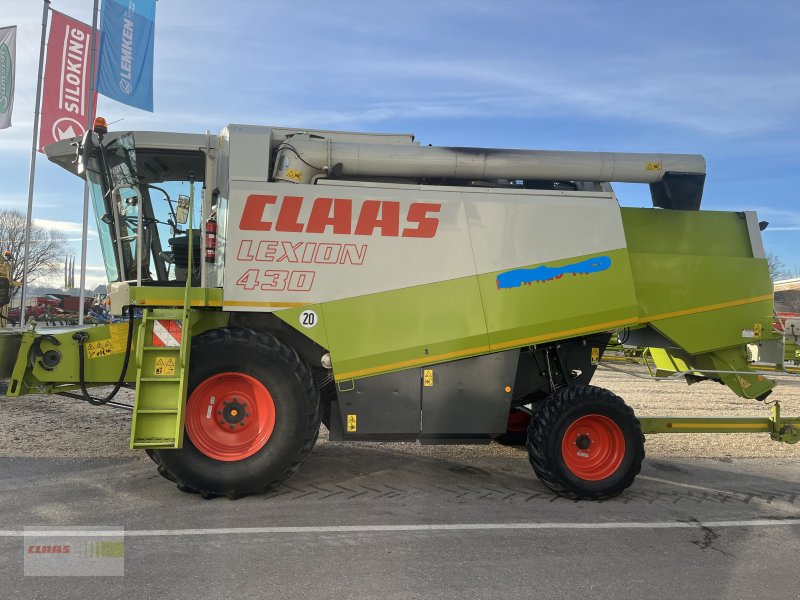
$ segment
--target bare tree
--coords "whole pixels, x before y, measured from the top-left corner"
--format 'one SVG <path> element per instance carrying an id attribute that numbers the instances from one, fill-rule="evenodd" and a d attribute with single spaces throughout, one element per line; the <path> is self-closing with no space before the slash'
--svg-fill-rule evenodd
<path id="1" fill-rule="evenodd" d="M 775 253 L 767 253 L 766 256 L 768 262 L 769 274 L 772 281 L 774 281 L 790 277 L 790 273 L 786 266 Z"/>
<path id="2" fill-rule="evenodd" d="M 49 229 L 36 225 L 34 220 L 31 227 L 29 247 L 28 270 L 27 284 L 52 275 L 59 273 L 63 266 L 63 260 L 68 248 L 67 240 L 63 233 L 55 229 Z M 26 217 L 21 211 L 2 209 L 0 213 L 0 252 L 11 251 L 12 272 L 13 280 L 22 281 L 24 262 L 24 252 Z M 16 295 L 21 288 L 17 287 L 13 289 L 12 295 Z"/>

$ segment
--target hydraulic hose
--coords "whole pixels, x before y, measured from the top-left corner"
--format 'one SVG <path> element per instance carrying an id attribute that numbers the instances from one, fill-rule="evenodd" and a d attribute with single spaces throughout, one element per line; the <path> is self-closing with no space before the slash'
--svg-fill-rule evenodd
<path id="1" fill-rule="evenodd" d="M 88 339 L 88 334 L 84 331 L 77 331 L 72 338 L 78 342 L 79 350 L 79 383 L 82 394 L 80 395 L 62 391 L 61 395 L 84 400 L 95 406 L 106 405 L 116 395 L 123 384 L 128 367 L 131 352 L 134 322 L 134 307 L 130 305 L 129 312 L 128 331 L 126 345 L 125 356 L 120 376 L 113 389 L 105 398 L 96 398 L 91 396 L 86 388 L 85 374 L 84 344 Z"/>

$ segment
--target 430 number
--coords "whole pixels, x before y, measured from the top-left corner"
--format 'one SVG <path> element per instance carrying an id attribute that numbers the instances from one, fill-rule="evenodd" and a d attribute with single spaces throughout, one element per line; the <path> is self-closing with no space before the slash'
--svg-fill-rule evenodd
<path id="1" fill-rule="evenodd" d="M 249 269 L 237 280 L 236 285 L 248 291 L 259 289 L 266 291 L 310 291 L 313 284 L 315 273 L 311 271 L 262 270 L 256 269 Z"/>

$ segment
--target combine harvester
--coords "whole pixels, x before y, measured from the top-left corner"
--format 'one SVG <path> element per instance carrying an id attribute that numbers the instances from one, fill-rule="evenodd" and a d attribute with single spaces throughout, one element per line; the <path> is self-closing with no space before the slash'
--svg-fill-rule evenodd
<path id="1" fill-rule="evenodd" d="M 620 493 L 633 482 L 644 456 L 644 432 L 760 431 L 786 443 L 800 440 L 800 419 L 780 417 L 778 403 L 765 418 L 637 418 L 619 396 L 589 384 L 612 332 L 625 330 L 628 342 L 652 348 L 659 373 L 720 381 L 744 399 L 764 400 L 776 384 L 748 363 L 747 345 L 756 342 L 782 356 L 782 337 L 773 330 L 773 292 L 755 213 L 700 211 L 706 161 L 699 155 L 592 153 L 419 146 L 413 135 L 373 134 L 230 125 L 217 136 L 156 132 L 108 133 L 102 120 L 83 139 L 59 142 L 45 149 L 50 160 L 89 181 L 109 282 L 112 315 L 127 315 L 126 322 L 78 329 L 5 333 L 0 350 L 11 396 L 52 392 L 112 406 L 111 395 L 92 396 L 92 386 L 136 384 L 130 447 L 147 450 L 162 474 L 185 491 L 233 497 L 266 492 L 290 476 L 312 450 L 322 420 L 334 440 L 419 440 L 424 443 L 485 442 L 508 433 L 509 417 L 530 417 L 526 443 L 535 474 L 556 493 L 600 500 Z M 649 183 L 654 208 L 621 208 L 609 182 Z M 179 181 L 191 190 L 169 217 L 158 213 L 169 187 Z M 200 203 L 201 226 L 191 224 L 195 201 Z M 171 229 L 169 248 L 161 242 L 167 221 Z"/>

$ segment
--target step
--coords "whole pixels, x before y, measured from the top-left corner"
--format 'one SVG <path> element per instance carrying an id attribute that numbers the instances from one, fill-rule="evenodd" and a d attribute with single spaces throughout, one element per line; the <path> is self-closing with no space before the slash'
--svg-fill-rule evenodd
<path id="1" fill-rule="evenodd" d="M 140 377 L 139 380 L 141 382 L 181 382 L 181 377 L 166 376 L 160 377 L 162 376 L 156 376 L 152 377 Z"/>
<path id="2" fill-rule="evenodd" d="M 182 309 L 147 309 L 143 316 L 147 321 L 160 320 L 182 320 L 184 316 L 184 313 Z"/>
<path id="3" fill-rule="evenodd" d="M 148 351 L 155 351 L 180 352 L 180 346 L 143 346 L 141 350 Z"/>
<path id="4" fill-rule="evenodd" d="M 173 409 L 140 409 L 136 410 L 137 414 L 177 414 L 179 410 Z"/>
<path id="5" fill-rule="evenodd" d="M 134 440 L 132 444 L 134 448 L 152 447 L 171 448 L 175 447 L 176 440 L 173 438 L 159 438 L 157 439 Z"/>

